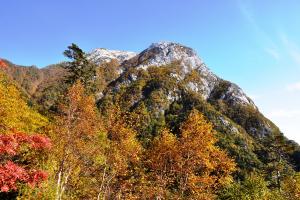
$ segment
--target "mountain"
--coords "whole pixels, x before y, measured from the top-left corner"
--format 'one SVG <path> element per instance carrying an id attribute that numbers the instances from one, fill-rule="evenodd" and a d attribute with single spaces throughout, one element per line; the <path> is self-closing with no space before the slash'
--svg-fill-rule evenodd
<path id="1" fill-rule="evenodd" d="M 285 138 L 277 126 L 259 112 L 259 110 L 252 100 L 235 84 L 222 79 L 211 72 L 193 49 L 180 44 L 169 42 L 153 43 L 151 46 L 135 56 L 121 63 L 120 66 L 122 72 L 118 78 L 110 83 L 104 91 L 102 99 L 99 100 L 98 107 L 103 107 L 112 102 L 116 102 L 121 103 L 121 107 L 126 111 L 137 114 L 139 119 L 145 119 L 142 123 L 144 127 L 137 127 L 145 144 L 153 138 L 161 127 L 168 126 L 176 132 L 177 127 L 186 117 L 190 110 L 196 108 L 202 112 L 214 125 L 219 134 L 219 145 L 228 150 L 233 157 L 235 157 L 239 166 L 245 170 L 261 169 L 267 166 L 272 158 L 270 150 L 275 146 L 279 148 L 283 145 L 295 150 L 287 152 L 287 162 L 293 165 L 298 161 L 294 158 L 299 153 L 294 149 L 300 149 L 297 144 Z"/>
<path id="2" fill-rule="evenodd" d="M 138 69 L 146 69 L 150 66 L 161 66 L 170 64 L 173 62 L 179 61 L 182 68 L 182 76 L 178 77 L 178 81 L 184 79 L 186 75 L 190 73 L 194 70 L 201 75 L 201 84 L 197 82 L 190 81 L 187 86 L 192 90 L 199 93 L 203 98 L 207 100 L 210 96 L 216 86 L 220 84 L 223 80 L 218 77 L 214 74 L 206 67 L 205 63 L 201 60 L 193 49 L 184 46 L 176 43 L 168 42 L 162 42 L 158 43 L 155 43 L 135 57 L 125 62 L 124 65 L 129 67 L 134 66 Z M 230 85 L 222 98 L 227 98 L 227 100 L 231 100 L 234 102 L 252 106 L 255 107 L 255 106 L 251 99 L 245 95 L 243 91 L 235 84 L 230 84 Z"/>
<path id="3" fill-rule="evenodd" d="M 169 42 L 159 42 L 151 45 L 140 53 L 102 49 L 96 49 L 87 54 L 87 58 L 98 66 L 97 80 L 101 80 L 98 85 L 97 104 L 102 113 L 110 104 L 119 104 L 122 110 L 135 116 L 135 128 L 139 133 L 139 138 L 143 145 L 147 146 L 163 127 L 169 127 L 174 133 L 179 132 L 179 124 L 185 119 L 192 109 L 196 109 L 202 112 L 218 132 L 219 146 L 227 150 L 236 161 L 241 170 L 241 174 L 255 170 L 265 170 L 274 160 L 274 156 L 283 156 L 285 165 L 290 168 L 299 169 L 300 165 L 299 160 L 300 150 L 298 144 L 285 138 L 277 126 L 264 116 L 253 102 L 243 91 L 240 87 L 217 76 L 207 68 L 204 62 L 193 49 L 177 43 Z M 18 83 L 33 102 L 41 106 L 41 110 L 50 110 L 63 94 L 63 79 L 67 73 L 63 68 L 64 63 L 59 64 L 40 69 L 33 66 L 27 67 L 15 65 L 7 61 L 8 67 L 5 71 Z"/>

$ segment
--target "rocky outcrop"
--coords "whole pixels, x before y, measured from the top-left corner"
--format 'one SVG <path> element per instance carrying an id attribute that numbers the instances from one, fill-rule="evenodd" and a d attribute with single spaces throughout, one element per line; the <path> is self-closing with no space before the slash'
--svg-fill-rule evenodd
<path id="1" fill-rule="evenodd" d="M 127 51 L 111 50 L 110 50 L 103 48 L 99 48 L 94 50 L 88 54 L 88 59 L 89 59 L 99 65 L 105 62 L 109 62 L 113 59 L 115 59 L 120 63 L 133 57 L 137 55 L 136 53 Z"/>

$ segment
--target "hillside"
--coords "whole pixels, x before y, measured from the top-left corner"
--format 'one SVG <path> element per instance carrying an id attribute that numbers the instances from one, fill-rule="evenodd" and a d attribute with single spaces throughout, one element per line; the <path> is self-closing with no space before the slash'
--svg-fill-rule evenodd
<path id="1" fill-rule="evenodd" d="M 137 134 L 137 139 L 143 148 L 148 149 L 153 145 L 153 141 L 167 128 L 178 137 L 182 137 L 182 126 L 196 110 L 203 114 L 206 120 L 210 122 L 217 133 L 217 145 L 227 152 L 236 161 L 238 171 L 234 174 L 235 179 L 242 180 L 250 174 L 255 173 L 265 173 L 271 171 L 269 179 L 271 184 L 276 184 L 272 174 L 275 170 L 274 166 L 280 164 L 284 173 L 288 173 L 300 170 L 300 148 L 298 144 L 286 138 L 277 126 L 263 115 L 255 104 L 243 91 L 238 85 L 217 76 L 211 71 L 193 49 L 177 43 L 169 42 L 161 42 L 153 44 L 143 51 L 139 53 L 101 49 L 96 49 L 85 56 L 96 68 L 96 75 L 93 81 L 95 82 L 93 95 L 96 99 L 97 106 L 103 116 L 107 115 L 112 107 L 119 108 L 123 118 L 129 119 L 131 126 Z M 15 65 L 7 60 L 3 60 L 7 65 L 3 70 L 21 89 L 32 105 L 36 106 L 40 112 L 50 117 L 60 112 L 59 107 L 60 101 L 65 98 L 65 93 L 67 86 L 65 80 L 69 73 L 65 67 L 68 63 L 61 63 L 42 68 L 21 66 Z"/>
<path id="2" fill-rule="evenodd" d="M 131 112 L 137 112 L 142 106 L 148 116 L 148 121 L 144 123 L 140 137 L 147 140 L 156 135 L 160 126 L 168 125 L 171 129 L 177 129 L 176 124 L 180 123 L 192 109 L 196 108 L 205 114 L 219 132 L 220 144 L 235 156 L 240 165 L 251 169 L 264 166 L 268 161 L 266 155 L 270 145 L 275 145 L 277 137 L 281 137 L 285 144 L 291 145 L 293 149 L 299 149 L 298 145 L 284 137 L 277 126 L 262 115 L 252 100 L 235 84 L 222 79 L 209 70 L 193 49 L 180 44 L 169 42 L 153 43 L 149 48 L 138 54 L 131 52 L 96 49 L 88 54 L 88 59 L 97 64 L 99 69 L 104 69 L 97 79 L 105 79 L 100 81 L 98 95 L 99 107 L 105 106 L 107 102 L 114 101 L 122 102 L 122 109 Z M 5 70 L 24 90 L 33 100 L 49 109 L 59 98 L 59 91 L 62 91 L 60 83 L 67 72 L 60 66 L 64 64 L 53 65 L 40 69 L 33 66 L 29 67 L 19 66 L 7 62 L 9 67 Z M 288 152 L 290 164 L 295 164 L 294 153 Z"/>
<path id="3" fill-rule="evenodd" d="M 202 112 L 212 122 L 219 133 L 220 141 L 220 145 L 228 150 L 236 159 L 241 167 L 245 167 L 251 170 L 265 166 L 269 161 L 267 155 L 271 145 L 281 145 L 276 143 L 278 137 L 281 137 L 285 144 L 290 145 L 297 149 L 298 145 L 285 138 L 276 125 L 262 115 L 251 99 L 235 84 L 224 80 L 218 77 L 209 70 L 203 62 L 192 49 L 179 44 L 162 42 L 154 44 L 136 56 L 124 62 L 120 67 L 124 72 L 106 88 L 103 97 L 99 102 L 99 106 L 106 105 L 112 100 L 116 102 L 121 102 L 122 108 L 130 112 L 139 113 L 143 108 L 143 115 L 147 115 L 148 121 L 144 123 L 141 132 L 141 138 L 147 140 L 154 136 L 159 128 L 165 125 L 173 129 L 177 129 L 176 125 L 185 119 L 190 110 L 196 108 Z M 297 161 L 291 160 L 291 164 Z"/>

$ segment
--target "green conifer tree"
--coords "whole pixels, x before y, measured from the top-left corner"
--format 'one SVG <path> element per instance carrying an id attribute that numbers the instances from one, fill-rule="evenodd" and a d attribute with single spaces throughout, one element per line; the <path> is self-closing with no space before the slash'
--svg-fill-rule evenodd
<path id="1" fill-rule="evenodd" d="M 95 92 L 96 88 L 95 86 L 96 74 L 96 65 L 88 60 L 87 57 L 86 53 L 75 44 L 73 42 L 69 47 L 68 45 L 68 49 L 64 51 L 64 55 L 72 61 L 63 66 L 69 73 L 67 77 L 66 82 L 72 85 L 73 84 L 77 81 L 79 80 L 84 86 L 86 91 L 89 93 Z"/>

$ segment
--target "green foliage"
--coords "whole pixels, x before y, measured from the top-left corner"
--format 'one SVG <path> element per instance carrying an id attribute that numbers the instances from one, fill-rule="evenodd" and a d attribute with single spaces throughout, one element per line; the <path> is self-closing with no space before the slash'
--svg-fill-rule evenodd
<path id="1" fill-rule="evenodd" d="M 226 116 L 244 129 L 245 135 L 249 135 L 252 139 L 255 146 L 253 150 L 259 160 L 261 164 L 257 167 L 262 170 L 264 170 L 270 166 L 274 166 L 274 161 L 281 159 L 281 167 L 288 170 L 294 164 L 298 161 L 295 159 L 296 151 L 299 147 L 289 141 L 283 136 L 278 127 L 277 127 L 269 120 L 262 115 L 259 110 L 249 105 L 235 104 L 228 100 L 220 98 L 225 95 L 227 91 L 230 86 L 230 83 L 226 81 L 221 81 L 214 89 L 208 102 L 213 105 L 215 109 L 222 113 L 221 114 Z M 295 160 L 294 162 L 291 162 L 291 158 Z M 250 168 L 254 168 L 253 164 Z M 295 168 L 297 169 L 297 164 Z M 242 163 L 246 163 L 242 161 Z"/>
<path id="2" fill-rule="evenodd" d="M 284 200 L 284 198 L 276 191 L 271 191 L 268 187 L 267 182 L 264 181 L 264 179 L 258 176 L 253 175 L 248 177 L 243 181 L 234 183 L 228 187 L 225 188 L 219 192 L 219 194 L 218 199 L 223 200 L 276 200 Z"/>
<path id="3" fill-rule="evenodd" d="M 66 81 L 72 85 L 73 84 L 77 81 L 79 81 L 83 84 L 87 91 L 88 92 L 94 92 L 95 86 L 95 81 L 97 73 L 96 72 L 96 65 L 88 60 L 87 57 L 86 53 L 81 50 L 76 44 L 72 43 L 64 53 L 64 55 L 68 58 L 72 60 L 72 61 L 67 63 L 64 67 L 68 72 L 67 80 Z"/>

